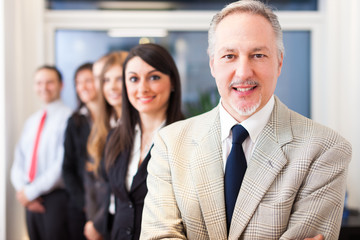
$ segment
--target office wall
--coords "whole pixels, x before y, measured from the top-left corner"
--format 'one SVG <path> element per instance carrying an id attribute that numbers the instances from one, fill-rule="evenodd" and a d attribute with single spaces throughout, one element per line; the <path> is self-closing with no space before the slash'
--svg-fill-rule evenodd
<path id="1" fill-rule="evenodd" d="M 0 0 L 0 57 L 0 116 L 0 159 L 6 159 L 5 134 L 5 75 L 5 69 L 4 65 L 5 61 L 5 32 L 4 28 L 5 24 L 4 13 L 5 5 L 3 0 Z M 2 176 L 2 179 L 0 179 L 0 196 L 6 196 L 6 177 L 5 179 L 6 173 L 4 163 L 0 165 L 0 176 Z M 6 224 L 6 215 L 2 214 L 0 217 L 0 239 L 5 239 L 6 233 L 5 222 Z M 5 214 L 6 205 L 5 198 L 0 198 L 0 212 Z"/>
<path id="2" fill-rule="evenodd" d="M 323 70 L 326 73 L 323 85 L 324 95 L 318 97 L 324 97 L 324 106 L 329 105 L 331 110 L 326 121 L 328 125 L 337 130 L 352 143 L 353 149 L 353 156 L 350 164 L 348 178 L 349 207 L 360 209 L 360 189 L 358 185 L 360 182 L 360 127 L 359 123 L 360 115 L 360 76 L 360 70 L 359 66 L 360 62 L 360 30 L 359 26 L 360 20 L 360 1 L 356 0 L 336 1 L 338 0 L 330 0 L 326 2 L 325 17 L 325 35 L 323 44 L 324 50 L 324 55 L 321 60 L 325 62 Z"/>
<path id="3" fill-rule="evenodd" d="M 32 78 L 34 69 L 44 61 L 43 37 L 42 25 L 43 27 L 43 0 L 0 0 L 3 9 L 0 13 L 0 22 L 4 28 L 0 32 L 0 39 L 4 40 L 0 43 L 0 47 L 3 51 L 0 62 L 0 69 L 5 70 L 0 72 L 0 83 L 4 88 L 0 87 L 0 111 L 5 111 L 0 114 L 1 119 L 0 124 L 4 131 L 0 135 L 6 139 L 3 143 L 0 139 L 0 148 L 4 150 L 0 152 L 2 154 L 0 164 L 0 181 L 1 191 L 6 191 L 6 194 L 0 194 L 0 240 L 27 240 L 24 215 L 24 208 L 16 201 L 15 192 L 10 182 L 10 170 L 13 158 L 13 152 L 16 142 L 19 138 L 23 124 L 26 118 L 39 107 L 39 103 L 33 91 L 33 83 Z M 5 203 L 5 209 L 1 208 Z"/>

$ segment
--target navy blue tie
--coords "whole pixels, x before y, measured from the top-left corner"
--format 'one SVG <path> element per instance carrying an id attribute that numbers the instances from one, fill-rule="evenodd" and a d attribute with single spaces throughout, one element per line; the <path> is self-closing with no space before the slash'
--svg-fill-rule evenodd
<path id="1" fill-rule="evenodd" d="M 235 125 L 232 129 L 232 134 L 233 138 L 231 151 L 227 159 L 225 171 L 225 199 L 226 207 L 227 227 L 229 231 L 234 208 L 242 181 L 246 171 L 247 165 L 245 156 L 243 150 L 242 145 L 243 141 L 247 138 L 248 134 L 247 130 L 243 126 L 239 125 Z"/>

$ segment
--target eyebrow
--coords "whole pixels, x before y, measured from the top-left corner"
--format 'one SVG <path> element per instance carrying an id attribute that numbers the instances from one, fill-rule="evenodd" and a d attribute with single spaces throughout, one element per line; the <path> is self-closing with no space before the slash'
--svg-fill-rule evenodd
<path id="1" fill-rule="evenodd" d="M 159 72 L 161 71 L 155 69 L 150 71 L 146 74 L 150 74 L 154 72 Z M 131 72 L 127 72 L 127 74 L 139 74 L 133 71 L 129 71 Z"/>
<path id="2" fill-rule="evenodd" d="M 256 52 L 265 50 L 266 51 L 270 51 L 268 47 L 264 46 L 259 46 L 261 47 L 256 47 L 250 50 L 250 52 Z M 219 52 L 229 52 L 233 53 L 234 52 L 238 52 L 234 49 L 236 48 L 226 47 L 222 47 L 224 48 L 219 49 Z"/>
<path id="3" fill-rule="evenodd" d="M 236 52 L 234 48 L 226 47 L 221 47 L 223 48 L 219 49 L 219 52 Z"/>
<path id="4" fill-rule="evenodd" d="M 268 47 L 264 46 L 262 47 L 257 47 L 252 50 L 252 52 L 256 52 L 265 50 L 266 51 L 270 51 Z"/>

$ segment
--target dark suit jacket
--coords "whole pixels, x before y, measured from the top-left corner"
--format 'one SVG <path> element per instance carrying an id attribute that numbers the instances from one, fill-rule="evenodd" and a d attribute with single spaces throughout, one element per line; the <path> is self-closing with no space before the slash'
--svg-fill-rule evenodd
<path id="1" fill-rule="evenodd" d="M 116 198 L 116 212 L 114 218 L 111 236 L 111 240 L 135 239 L 139 239 L 141 227 L 142 212 L 144 204 L 144 199 L 147 193 L 147 187 L 146 183 L 147 173 L 147 167 L 150 157 L 150 153 L 147 155 L 139 168 L 137 173 L 134 177 L 130 191 L 128 192 L 126 188 L 126 177 L 130 155 L 130 151 L 125 151 L 127 152 L 120 153 L 114 164 L 107 173 L 108 179 L 112 190 Z"/>
<path id="2" fill-rule="evenodd" d="M 85 165 L 87 161 L 90 161 L 87 151 L 87 140 L 90 133 L 90 119 L 85 115 L 80 114 L 76 112 L 69 118 L 65 138 L 64 147 L 65 149 L 63 167 L 63 176 L 66 188 L 70 196 L 70 203 L 82 212 L 85 208 L 87 219 L 93 221 L 96 230 L 106 237 L 108 233 L 107 219 L 103 220 L 103 216 L 108 210 L 110 192 L 110 188 L 106 182 L 94 176 L 94 174 L 85 170 Z"/>
<path id="3" fill-rule="evenodd" d="M 88 157 L 86 146 L 88 137 L 90 132 L 90 128 L 89 121 L 85 115 L 81 115 L 76 112 L 69 118 L 68 123 L 65 134 L 64 151 L 63 172 L 63 176 L 65 184 L 66 189 L 70 196 L 70 203 L 81 211 L 85 208 L 85 194 L 83 177 L 85 169 L 85 162 L 87 161 Z"/>

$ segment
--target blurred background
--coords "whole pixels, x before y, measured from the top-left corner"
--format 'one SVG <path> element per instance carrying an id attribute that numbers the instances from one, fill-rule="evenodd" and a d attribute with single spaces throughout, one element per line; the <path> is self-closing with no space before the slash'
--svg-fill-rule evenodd
<path id="1" fill-rule="evenodd" d="M 217 104 L 219 100 L 215 82 L 210 73 L 207 52 L 207 32 L 212 16 L 225 5 L 233 1 L 208 0 L 136 1 L 25 0 L 0 0 L 0 81 L 1 87 L 0 112 L 0 152 L 1 156 L 0 169 L 0 239 L 15 240 L 25 240 L 24 210 L 16 201 L 14 191 L 9 181 L 9 172 L 13 159 L 14 146 L 18 139 L 25 119 L 41 105 L 33 92 L 33 74 L 35 69 L 44 63 L 56 65 L 64 75 L 64 89 L 61 97 L 67 105 L 74 109 L 76 105 L 76 99 L 73 78 L 75 69 L 81 64 L 94 61 L 104 54 L 114 50 L 128 50 L 139 43 L 150 42 L 161 44 L 169 50 L 175 60 L 181 74 L 183 109 L 187 116 L 193 116 L 208 110 Z M 360 189 L 357 185 L 360 181 L 360 176 L 357 172 L 360 168 L 359 136 L 360 128 L 356 123 L 360 116 L 359 70 L 360 40 L 360 0 L 264 0 L 275 8 L 284 32 L 285 55 L 284 64 L 275 94 L 292 109 L 338 131 L 353 144 L 353 159 L 350 167 L 348 181 L 348 206 L 352 209 L 360 209 Z"/>

